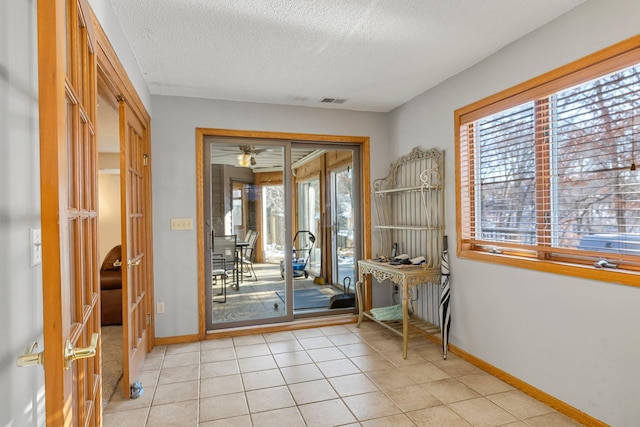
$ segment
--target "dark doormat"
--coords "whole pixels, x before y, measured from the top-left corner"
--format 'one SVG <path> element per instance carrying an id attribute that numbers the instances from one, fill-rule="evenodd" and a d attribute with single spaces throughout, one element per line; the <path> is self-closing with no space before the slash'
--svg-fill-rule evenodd
<path id="1" fill-rule="evenodd" d="M 311 288 L 309 289 L 294 290 L 294 310 L 317 308 L 327 308 L 330 297 L 331 296 L 323 293 L 317 289 Z M 285 291 L 277 291 L 276 293 L 283 302 L 285 301 Z"/>

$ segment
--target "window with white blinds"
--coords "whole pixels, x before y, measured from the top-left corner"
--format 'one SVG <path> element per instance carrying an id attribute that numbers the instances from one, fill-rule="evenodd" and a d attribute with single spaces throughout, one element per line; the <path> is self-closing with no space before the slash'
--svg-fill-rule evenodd
<path id="1" fill-rule="evenodd" d="M 640 271 L 640 170 L 635 168 L 640 159 L 640 38 L 636 37 L 613 47 L 497 95 L 456 111 L 458 179 L 458 247 L 461 257 L 473 250 L 499 260 L 502 255 L 615 269 L 622 271 Z"/>

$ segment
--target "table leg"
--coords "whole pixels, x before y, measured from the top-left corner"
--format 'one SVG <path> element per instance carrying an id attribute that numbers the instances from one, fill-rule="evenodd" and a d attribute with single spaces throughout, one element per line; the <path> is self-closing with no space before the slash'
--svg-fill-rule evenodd
<path id="1" fill-rule="evenodd" d="M 358 306 L 358 316 L 357 327 L 359 327 L 362 322 L 363 318 L 364 307 L 363 300 L 363 287 L 364 289 L 362 278 L 356 283 L 355 289 L 356 287 L 356 294 Z"/>
<path id="2" fill-rule="evenodd" d="M 406 359 L 408 352 L 408 338 L 409 326 L 408 303 L 408 288 L 405 282 L 403 285 L 403 297 L 402 301 L 403 321 L 403 358 Z"/>

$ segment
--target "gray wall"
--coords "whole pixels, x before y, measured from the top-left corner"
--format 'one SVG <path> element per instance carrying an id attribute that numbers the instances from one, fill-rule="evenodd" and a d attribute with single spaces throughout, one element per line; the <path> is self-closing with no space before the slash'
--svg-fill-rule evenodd
<path id="1" fill-rule="evenodd" d="M 195 128 L 201 127 L 300 133 L 369 136 L 371 140 L 371 150 L 373 158 L 371 162 L 372 178 L 378 178 L 387 174 L 389 154 L 387 115 L 379 113 L 369 113 L 316 108 L 258 104 L 163 96 L 152 96 L 152 146 L 154 254 L 155 300 L 165 302 L 165 314 L 156 314 L 156 337 L 167 337 L 194 334 L 198 331 L 197 306 L 197 241 L 196 230 L 186 231 L 170 231 L 170 218 L 191 218 L 196 219 Z"/>
<path id="2" fill-rule="evenodd" d="M 640 288 L 624 286 L 461 259 L 454 256 L 451 261 L 453 314 L 451 340 L 454 345 L 593 416 L 615 426 L 637 426 L 640 419 L 640 310 Z M 447 230 L 452 254 L 455 254 L 455 187 L 453 114 L 454 110 L 639 33 L 640 3 L 636 0 L 591 0 L 556 20 L 510 45 L 488 58 L 392 112 L 390 136 L 395 156 L 406 152 L 419 140 L 446 150 L 446 192 Z"/>
<path id="3" fill-rule="evenodd" d="M 20 368 L 16 367 L 16 358 L 34 341 L 38 341 L 40 351 L 43 347 L 42 280 L 41 266 L 30 267 L 30 228 L 40 228 L 38 104 L 37 80 L 36 21 L 36 2 L 28 0 L 11 0 L 0 2 L 0 362 L 0 426 L 31 426 L 44 425 L 44 375 L 41 366 Z"/>

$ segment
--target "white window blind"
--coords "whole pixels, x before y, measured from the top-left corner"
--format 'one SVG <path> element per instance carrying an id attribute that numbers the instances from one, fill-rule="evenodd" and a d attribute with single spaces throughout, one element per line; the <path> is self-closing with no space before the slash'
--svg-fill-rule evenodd
<path id="1" fill-rule="evenodd" d="M 632 265 L 640 265 L 640 170 L 636 170 L 640 145 L 640 63 L 626 67 L 566 88 L 553 81 L 554 91 L 540 96 L 540 86 L 532 90 L 530 100 L 520 92 L 516 106 L 502 99 L 505 108 L 496 111 L 495 103 L 487 108 L 488 113 L 473 111 L 460 121 L 458 170 L 461 243 L 473 249 L 499 253 L 510 253 L 542 259 L 560 258 L 565 261 L 588 262 L 602 258 Z"/>

